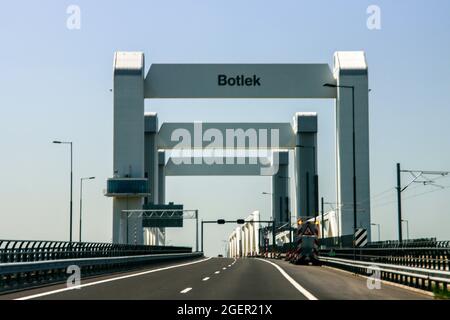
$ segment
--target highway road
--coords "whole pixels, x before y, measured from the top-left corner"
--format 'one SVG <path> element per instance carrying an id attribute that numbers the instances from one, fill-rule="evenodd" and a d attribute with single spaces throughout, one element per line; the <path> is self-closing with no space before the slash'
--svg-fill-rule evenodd
<path id="1" fill-rule="evenodd" d="M 298 300 L 347 299 L 351 300 L 364 299 L 433 299 L 428 295 L 383 283 L 380 289 L 368 289 L 365 278 L 346 272 L 326 267 L 310 266 L 296 266 L 280 260 L 265 260 L 253 258 L 236 259 L 224 258 L 203 258 L 195 260 L 162 264 L 126 273 L 118 273 L 105 276 L 82 279 L 80 289 L 70 289 L 61 284 L 32 289 L 10 294 L 0 295 L 0 299 L 61 299 L 66 300 L 81 299 L 178 299 L 259 300 Z"/>

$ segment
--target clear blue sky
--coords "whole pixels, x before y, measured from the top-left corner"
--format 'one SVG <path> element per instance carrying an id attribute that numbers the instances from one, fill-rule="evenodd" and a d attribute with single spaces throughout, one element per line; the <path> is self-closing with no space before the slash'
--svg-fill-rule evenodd
<path id="1" fill-rule="evenodd" d="M 370 104 L 371 187 L 373 196 L 391 188 L 392 190 L 374 199 L 372 206 L 372 221 L 382 223 L 382 239 L 396 238 L 396 206 L 394 190 L 396 161 L 410 169 L 450 170 L 450 1 L 230 1 L 47 1 L 4 1 L 0 13 L 0 104 L 1 108 L 0 127 L 0 238 L 67 239 L 68 209 L 68 149 L 49 143 L 55 139 L 73 140 L 75 144 L 75 219 L 78 219 L 79 176 L 94 175 L 98 178 L 85 184 L 85 240 L 110 241 L 112 201 L 102 195 L 106 178 L 112 175 L 112 62 L 114 50 L 138 50 L 145 52 L 147 67 L 153 62 L 282 63 L 332 62 L 333 52 L 340 50 L 365 50 L 369 64 Z M 146 110 L 158 112 L 161 121 L 289 121 L 296 111 L 317 111 L 319 115 L 319 162 L 321 195 L 328 201 L 335 201 L 333 101 L 323 100 L 270 100 L 196 101 L 153 100 L 146 103 Z M 204 218 L 243 217 L 258 208 L 266 219 L 270 214 L 270 199 L 260 194 L 270 189 L 270 180 L 266 178 L 237 179 L 236 178 L 168 178 L 167 200 L 184 203 L 187 208 L 198 208 Z M 441 239 L 450 239 L 450 188 L 404 200 L 404 215 L 410 222 L 411 237 L 436 236 Z M 207 253 L 216 254 L 223 246 L 221 240 L 226 239 L 233 226 L 210 226 L 205 237 Z M 193 244 L 192 223 L 183 230 L 169 230 L 170 244 Z M 66 29 L 67 8 L 71 3 L 81 7 L 81 30 Z M 369 30 L 366 25 L 368 5 L 379 5 L 381 12 L 381 30 Z M 405 198 L 435 189 L 430 185 L 407 190 Z M 450 185 L 450 179 L 441 179 L 442 185 Z"/>

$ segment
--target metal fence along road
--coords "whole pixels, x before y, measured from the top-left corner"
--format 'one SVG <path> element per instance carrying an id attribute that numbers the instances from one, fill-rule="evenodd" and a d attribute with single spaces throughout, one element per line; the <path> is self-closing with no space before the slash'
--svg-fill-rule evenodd
<path id="1" fill-rule="evenodd" d="M 188 247 L 164 246 L 152 246 L 85 242 L 45 241 L 22 240 L 0 240 L 0 292 L 11 291 L 58 282 L 66 281 L 68 277 L 68 266 L 79 266 L 81 275 L 87 276 L 111 272 L 127 270 L 147 265 L 151 263 L 200 257 L 203 253 L 192 253 L 192 248 Z"/>
<path id="2" fill-rule="evenodd" d="M 84 242 L 48 241 L 20 240 L 0 240 L 0 263 L 26 262 L 52 260 L 81 258 L 104 257 L 112 257 L 171 253 L 189 253 L 193 250 L 189 247 L 159 246 L 131 245 L 106 243 Z"/>

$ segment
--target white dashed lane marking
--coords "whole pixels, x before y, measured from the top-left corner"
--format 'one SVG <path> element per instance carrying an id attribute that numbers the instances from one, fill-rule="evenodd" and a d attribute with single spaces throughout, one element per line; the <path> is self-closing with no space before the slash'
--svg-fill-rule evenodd
<path id="1" fill-rule="evenodd" d="M 27 296 L 14 299 L 17 300 L 28 300 L 59 293 L 63 292 L 82 288 L 101 284 L 130 278 L 144 275 L 157 272 L 186 266 L 208 261 L 211 257 L 208 258 L 191 262 L 174 265 L 146 271 L 134 273 L 132 274 L 116 277 L 106 279 L 87 283 L 76 286 L 68 287 L 55 290 L 49 291 Z"/>
<path id="2" fill-rule="evenodd" d="M 179 293 L 182 293 L 183 294 L 188 292 L 192 290 L 192 289 L 193 288 L 189 287 L 187 288 L 186 288 Z"/>

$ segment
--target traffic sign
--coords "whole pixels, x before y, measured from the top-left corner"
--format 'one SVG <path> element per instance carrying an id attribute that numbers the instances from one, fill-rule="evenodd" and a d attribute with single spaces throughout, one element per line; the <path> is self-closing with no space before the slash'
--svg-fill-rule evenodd
<path id="1" fill-rule="evenodd" d="M 368 241 L 367 238 L 367 229 L 361 228 L 357 228 L 354 236 L 355 246 L 356 247 L 362 247 L 366 246 Z"/>

